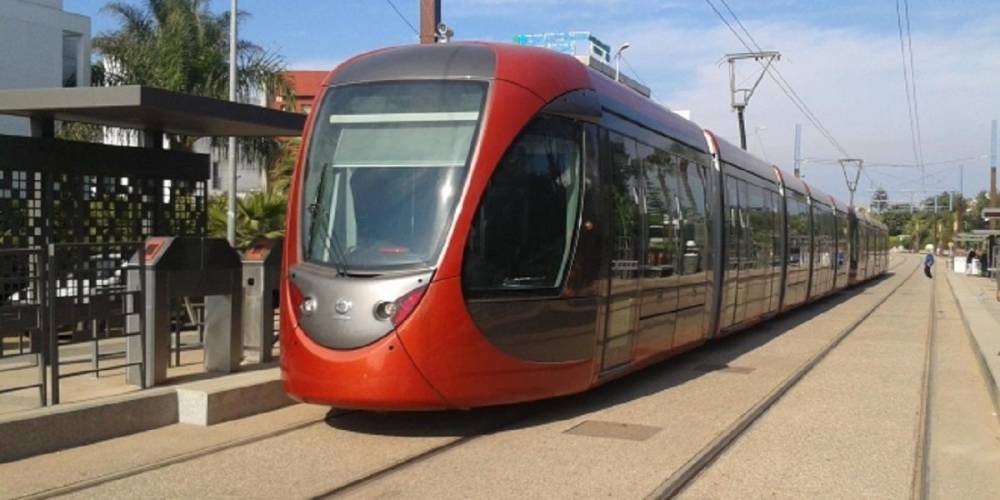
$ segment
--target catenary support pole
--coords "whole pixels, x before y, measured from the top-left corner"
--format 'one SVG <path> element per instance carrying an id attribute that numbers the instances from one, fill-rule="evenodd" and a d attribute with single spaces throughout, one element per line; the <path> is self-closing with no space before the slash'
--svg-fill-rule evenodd
<path id="1" fill-rule="evenodd" d="M 795 177 L 801 177 L 801 165 L 802 161 L 801 150 L 801 142 L 802 124 L 796 124 L 795 127 L 794 164 L 794 173 Z"/>
<path id="2" fill-rule="evenodd" d="M 441 0 L 420 0 L 420 44 L 433 44 L 437 42 L 437 28 L 441 21 Z"/>
<path id="3" fill-rule="evenodd" d="M 740 138 L 741 148 L 746 151 L 747 147 L 744 113 L 745 107 L 738 107 L 737 109 Z"/>
<path id="4" fill-rule="evenodd" d="M 232 247 L 236 246 L 236 212 L 237 174 L 237 142 L 235 137 L 230 137 L 228 150 L 229 176 L 227 218 L 227 239 Z M 229 100 L 235 102 L 237 98 L 237 24 L 238 11 L 237 0 L 231 0 L 229 43 Z"/>
<path id="5" fill-rule="evenodd" d="M 998 132 L 998 124 L 997 120 L 992 120 L 991 132 L 990 163 L 990 205 L 993 209 L 998 207 L 997 190 Z M 993 219 L 990 223 L 991 229 L 997 229 L 997 220 Z"/>

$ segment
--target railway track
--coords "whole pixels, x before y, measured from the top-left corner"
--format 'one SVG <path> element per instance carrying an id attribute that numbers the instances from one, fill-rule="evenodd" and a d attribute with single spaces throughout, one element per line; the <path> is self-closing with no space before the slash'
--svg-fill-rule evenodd
<path id="1" fill-rule="evenodd" d="M 840 333 L 827 345 L 757 404 L 744 414 L 716 440 L 709 444 L 680 470 L 669 478 L 650 494 L 648 498 L 672 498 L 703 470 L 762 415 L 842 341 L 861 325 L 866 319 L 916 275 L 920 266 L 916 265 L 908 276 Z M 417 466 L 439 455 L 483 437 L 505 430 L 521 422 L 542 414 L 545 410 L 546 402 L 542 402 L 537 409 L 488 426 L 480 433 L 460 437 L 357 479 L 329 490 L 312 498 L 316 499 L 335 498 L 347 496 L 374 485 L 394 474 Z M 925 380 L 922 400 L 921 435 L 925 435 L 928 380 Z M 917 459 L 921 465 L 915 467 L 915 472 L 925 470 L 925 453 L 920 453 Z M 910 259 L 900 258 L 887 270 L 892 271 L 905 264 Z M 914 480 L 914 484 L 925 484 L 922 476 Z M 925 361 L 929 363 L 930 344 L 928 342 L 928 357 Z M 929 367 L 924 371 L 929 375 Z"/>
<path id="2" fill-rule="evenodd" d="M 771 406 L 776 402 L 871 314 L 910 280 L 919 268 L 919 264 L 903 280 L 843 331 L 828 345 L 738 419 L 734 424 L 725 430 L 720 438 L 710 443 L 651 494 L 651 498 L 669 497 L 678 493 L 744 432 Z M 515 406 L 507 413 L 498 412 L 500 418 L 487 418 L 484 424 L 466 433 L 454 437 L 444 442 L 380 467 L 348 482 L 331 486 L 328 490 L 315 494 L 312 498 L 335 498 L 353 495 L 375 485 L 400 472 L 416 468 L 436 457 L 472 443 L 479 439 L 507 430 L 556 408 L 564 402 L 557 400 Z M 338 426 L 338 422 L 359 412 L 349 410 L 330 411 L 324 418 L 311 419 L 268 432 L 206 447 L 151 463 L 40 492 L 22 498 L 49 498 L 87 490 L 108 483 L 210 456 L 225 451 L 314 429 L 318 426 Z M 925 470 L 925 455 L 921 453 L 915 458 L 914 475 Z M 902 258 L 890 264 L 890 271 L 897 269 L 912 259 Z M 914 486 L 926 483 L 922 477 L 914 480 Z M 373 439 L 392 439 L 374 435 Z M 926 392 L 929 382 L 929 377 L 924 386 Z M 930 376 L 929 367 L 925 372 Z M 927 405 L 925 396 L 923 406 Z"/>
<path id="3" fill-rule="evenodd" d="M 664 481 L 648 495 L 646 499 L 661 499 L 672 498 L 683 492 L 692 481 L 709 468 L 732 445 L 737 441 L 771 408 L 789 391 L 793 388 L 876 311 L 917 275 L 921 266 L 917 265 L 909 273 L 906 278 L 902 280 L 857 319 L 839 332 L 833 339 L 757 403 L 745 412 L 716 438 L 705 446 L 687 462 Z M 913 499 L 926 499 L 927 426 L 929 415 L 929 394 L 932 372 L 932 352 L 936 313 L 935 308 L 935 292 L 932 284 L 930 298 L 930 314 L 928 322 L 920 405 L 918 414 L 917 445 L 915 452 L 912 485 Z M 901 259 L 894 266 L 890 267 L 890 271 L 903 265 L 908 259 Z"/>

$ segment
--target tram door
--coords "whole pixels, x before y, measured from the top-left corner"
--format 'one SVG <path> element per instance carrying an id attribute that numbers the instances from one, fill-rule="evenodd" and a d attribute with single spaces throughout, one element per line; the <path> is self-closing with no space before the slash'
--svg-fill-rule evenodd
<path id="1" fill-rule="evenodd" d="M 603 343 L 602 372 L 631 362 L 638 321 L 640 263 L 642 244 L 641 239 L 640 197 L 641 167 L 637 155 L 637 144 L 632 140 L 609 131 L 607 144 L 608 148 L 605 165 L 610 167 L 609 208 L 610 224 L 608 254 L 611 260 L 606 325 Z"/>

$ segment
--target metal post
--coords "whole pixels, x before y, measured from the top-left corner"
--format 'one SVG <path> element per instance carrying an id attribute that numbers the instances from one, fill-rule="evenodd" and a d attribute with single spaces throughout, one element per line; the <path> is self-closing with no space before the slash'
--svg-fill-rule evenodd
<path id="1" fill-rule="evenodd" d="M 56 245 L 49 243 L 48 248 L 48 257 L 47 274 L 48 284 L 47 288 L 48 298 L 48 316 L 47 320 L 48 338 L 47 344 L 49 355 L 48 364 L 49 362 L 51 392 L 50 399 L 51 404 L 59 404 L 60 400 L 59 385 L 60 387 L 58 340 L 58 329 L 56 323 L 57 291 L 56 286 Z"/>
<path id="2" fill-rule="evenodd" d="M 801 164 L 802 160 L 801 153 L 801 140 L 802 124 L 796 124 L 795 127 L 794 164 L 794 173 L 795 177 L 801 177 Z"/>
<path id="3" fill-rule="evenodd" d="M 236 209 L 237 175 L 237 154 L 236 137 L 229 137 L 229 153 L 230 183 L 228 191 L 227 226 L 227 238 L 230 244 L 235 247 L 236 239 Z M 229 44 L 229 100 L 233 102 L 237 101 L 237 18 L 238 14 L 237 5 L 237 0 L 231 0 Z"/>
<path id="4" fill-rule="evenodd" d="M 993 209 L 998 207 L 997 190 L 997 168 L 998 146 L 998 124 L 997 120 L 992 120 L 991 130 L 990 179 L 990 205 Z M 990 220 L 991 229 L 997 229 L 997 220 Z"/>
<path id="5" fill-rule="evenodd" d="M 740 137 L 741 148 L 745 151 L 747 150 L 747 146 L 744 114 L 745 106 L 741 106 L 737 108 L 739 129 Z"/>
<path id="6" fill-rule="evenodd" d="M 420 5 L 420 44 L 433 44 L 437 42 L 437 28 L 441 21 L 441 4 L 440 0 L 421 0 Z"/>

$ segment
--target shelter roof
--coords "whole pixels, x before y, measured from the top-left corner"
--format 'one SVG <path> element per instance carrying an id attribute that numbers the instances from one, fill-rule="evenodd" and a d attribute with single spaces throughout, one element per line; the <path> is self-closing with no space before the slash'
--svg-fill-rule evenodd
<path id="1" fill-rule="evenodd" d="M 239 103 L 142 86 L 115 86 L 111 87 L 89 87 L 0 90 L 0 113 L 42 120 L 54 120 L 89 123 L 199 137 L 222 136 L 255 137 L 300 136 L 307 116 L 301 114 L 281 111 L 255 105 Z"/>

